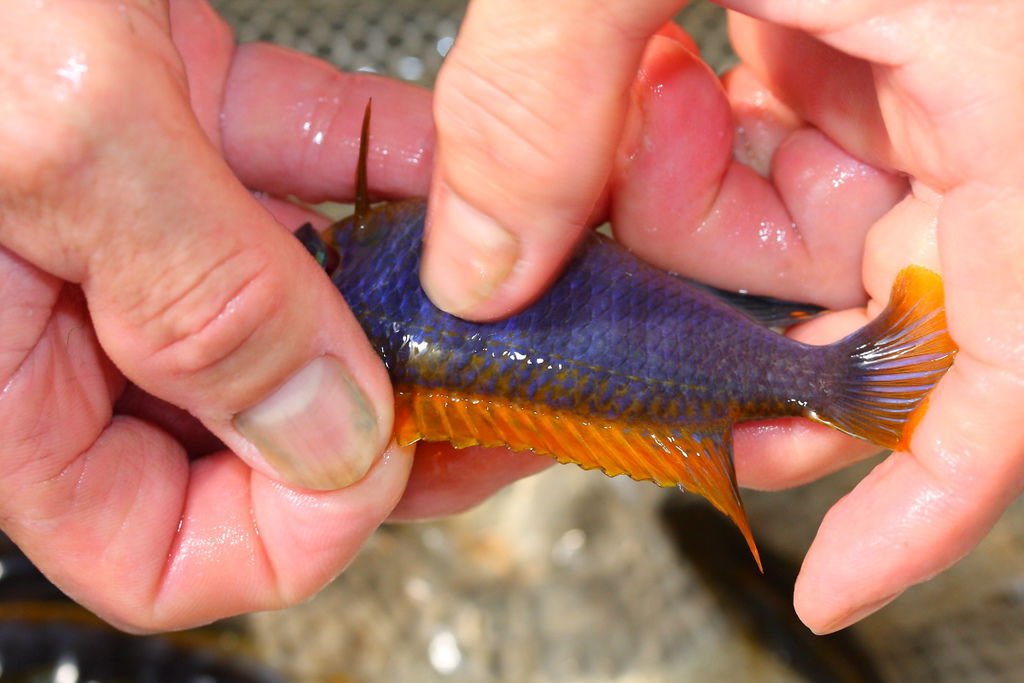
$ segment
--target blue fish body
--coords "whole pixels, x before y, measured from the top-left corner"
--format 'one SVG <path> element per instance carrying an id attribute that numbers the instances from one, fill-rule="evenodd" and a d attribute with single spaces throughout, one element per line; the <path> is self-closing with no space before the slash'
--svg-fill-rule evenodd
<path id="1" fill-rule="evenodd" d="M 547 454 L 559 460 L 699 492 L 738 524 L 754 549 L 736 485 L 731 456 L 731 426 L 745 420 L 802 415 L 890 448 L 904 445 L 929 392 L 952 362 L 956 348 L 946 332 L 941 282 L 936 274 L 912 266 L 901 273 L 886 311 L 868 326 L 830 346 L 810 346 L 794 341 L 757 322 L 702 287 L 648 265 L 610 239 L 594 235 L 585 240 L 554 284 L 528 308 L 504 320 L 486 323 L 465 321 L 435 308 L 419 285 L 419 268 L 426 204 L 416 199 L 381 205 L 333 226 L 324 243 L 310 228 L 299 235 L 313 254 L 337 254 L 327 270 L 388 369 L 396 392 L 396 437 L 401 443 L 441 439 L 457 445 L 500 445 Z"/>
<path id="2" fill-rule="evenodd" d="M 822 379 L 831 358 L 827 348 L 802 345 L 758 324 L 705 290 L 642 262 L 607 238 L 591 235 L 549 290 L 527 309 L 507 319 L 490 323 L 475 323 L 452 316 L 434 307 L 419 285 L 419 268 L 425 204 L 422 200 L 408 200 L 373 214 L 362 232 L 351 224 L 334 232 L 342 263 L 332 278 L 389 369 L 395 384 L 457 389 L 483 395 L 497 395 L 597 417 L 628 420 L 637 418 L 693 428 L 713 422 L 801 414 L 803 405 L 821 402 Z"/>

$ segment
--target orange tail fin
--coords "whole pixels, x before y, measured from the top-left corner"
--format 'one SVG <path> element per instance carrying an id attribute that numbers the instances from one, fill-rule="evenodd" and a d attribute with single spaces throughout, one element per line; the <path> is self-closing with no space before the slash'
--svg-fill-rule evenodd
<path id="1" fill-rule="evenodd" d="M 888 306 L 877 319 L 831 347 L 846 358 L 847 369 L 831 406 L 809 416 L 813 419 L 852 435 L 892 449 L 906 449 L 913 429 L 926 409 L 927 396 L 952 364 L 957 348 L 947 331 L 942 280 L 936 273 L 918 266 L 910 266 L 901 271 L 896 279 Z"/>

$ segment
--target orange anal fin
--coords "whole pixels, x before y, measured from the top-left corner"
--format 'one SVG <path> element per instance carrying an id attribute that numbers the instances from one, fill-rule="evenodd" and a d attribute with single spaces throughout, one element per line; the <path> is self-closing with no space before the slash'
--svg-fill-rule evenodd
<path id="1" fill-rule="evenodd" d="M 519 404 L 505 399 L 414 387 L 400 387 L 396 392 L 395 415 L 395 438 L 400 444 L 407 445 L 419 441 L 447 441 L 459 448 L 471 446 L 505 446 L 515 450 L 528 450 L 588 469 L 598 469 L 610 476 L 623 474 L 639 481 L 652 481 L 661 486 L 677 486 L 703 496 L 738 526 L 760 567 L 760 560 L 739 494 L 730 451 L 731 425 L 717 425 L 702 436 L 690 435 L 664 425 L 627 423 L 601 418 L 589 418 L 562 411 L 553 411 L 543 406 Z"/>

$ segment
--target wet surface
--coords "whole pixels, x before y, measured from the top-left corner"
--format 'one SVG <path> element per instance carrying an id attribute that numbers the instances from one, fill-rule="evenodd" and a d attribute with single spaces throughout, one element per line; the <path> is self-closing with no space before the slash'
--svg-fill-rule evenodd
<path id="1" fill-rule="evenodd" d="M 249 624 L 265 657 L 302 679 L 315 680 L 328 673 L 345 672 L 360 681 L 792 681 L 809 680 L 751 628 L 741 600 L 730 606 L 703 565 L 678 554 L 678 540 L 663 532 L 659 508 L 678 493 L 558 466 L 509 489 L 476 510 L 445 522 L 384 528 L 348 571 L 312 602 L 283 612 L 251 616 Z M 851 629 L 859 654 L 883 681 L 1018 681 L 1024 676 L 1024 505 L 1017 503 L 976 552 L 934 581 L 912 590 L 880 613 Z M 366 69 L 429 86 L 454 37 L 466 5 L 458 0 L 346 0 L 216 0 L 243 40 L 272 39 L 324 57 L 347 69 Z M 789 565 L 798 566 L 826 509 L 870 469 L 871 462 L 807 487 L 783 493 L 744 493 L 758 538 Z M 700 0 L 689 4 L 679 19 L 696 38 L 705 59 L 721 72 L 733 63 L 720 8 Z M 779 632 L 792 636 L 801 627 L 780 614 Z M 750 557 L 729 559 L 739 572 Z"/>
<path id="2" fill-rule="evenodd" d="M 245 657 L 263 659 L 271 670 L 245 663 L 247 679 L 206 677 L 185 680 L 278 680 L 276 670 L 293 681 L 546 682 L 730 681 L 737 683 L 842 680 L 921 682 L 1010 682 L 1024 678 L 1024 504 L 1016 503 L 977 552 L 934 581 L 914 589 L 849 632 L 839 646 L 808 636 L 787 608 L 787 587 L 827 507 L 852 487 L 873 463 L 784 494 L 744 494 L 761 545 L 773 549 L 763 585 L 744 547 L 728 552 L 740 536 L 676 509 L 682 493 L 560 466 L 517 484 L 471 512 L 442 522 L 387 526 L 377 533 L 347 572 L 309 603 L 278 612 L 253 615 L 227 625 L 228 639 L 246 643 Z M 242 40 L 271 39 L 324 56 L 347 68 L 365 68 L 428 85 L 455 35 L 465 5 L 456 1 L 219 0 Z M 0 670 L 0 680 L 86 681 L 82 656 L 60 670 L 70 651 L 93 657 L 114 642 L 111 659 L 149 647 L 151 663 L 175 651 L 179 665 L 205 640 L 165 640 L 151 647 L 107 630 L 62 600 L 25 561 L 7 548 L 0 566 L 0 663 L 6 646 L 20 653 L 43 652 L 31 679 L 13 677 L 13 663 Z M 720 67 L 730 62 L 718 9 L 701 1 L 686 11 L 705 55 Z M 706 533 L 690 547 L 686 529 L 695 523 Z M 722 534 L 722 544 L 699 549 L 707 533 Z"/>

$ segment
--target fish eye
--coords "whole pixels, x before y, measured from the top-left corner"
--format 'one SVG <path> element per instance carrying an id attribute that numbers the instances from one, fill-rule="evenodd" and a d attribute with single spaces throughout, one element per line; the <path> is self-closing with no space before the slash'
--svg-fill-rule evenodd
<path id="1" fill-rule="evenodd" d="M 332 245 L 325 241 L 321 235 L 308 223 L 295 232 L 296 236 L 325 272 L 332 278 L 340 268 L 341 260 L 339 251 Z"/>
<path id="2" fill-rule="evenodd" d="M 324 248 L 321 253 L 317 255 L 317 260 L 320 265 L 327 274 L 332 277 L 337 273 L 340 268 L 341 262 L 339 250 L 330 245 L 324 243 Z"/>

